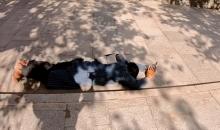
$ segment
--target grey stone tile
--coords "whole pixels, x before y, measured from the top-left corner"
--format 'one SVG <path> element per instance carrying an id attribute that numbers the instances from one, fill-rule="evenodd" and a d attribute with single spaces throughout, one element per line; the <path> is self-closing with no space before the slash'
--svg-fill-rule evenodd
<path id="1" fill-rule="evenodd" d="M 142 91 L 136 90 L 138 91 L 132 90 L 134 91 L 119 91 L 115 92 L 115 91 L 102 92 L 92 93 L 88 93 L 84 94 L 83 99 L 83 101 L 89 102 L 93 101 L 93 102 L 95 101 L 96 102 L 112 100 L 126 99 L 141 98 L 149 96 L 149 95 L 151 92 L 148 93 L 148 96 L 143 89 L 143 91 L 141 90 Z"/>
<path id="2" fill-rule="evenodd" d="M 97 130 L 111 130 L 111 126 L 109 125 L 99 125 L 101 126 L 96 126 L 95 130 L 96 129 Z"/>
<path id="3" fill-rule="evenodd" d="M 96 125 L 108 125 L 110 123 L 108 110 L 106 104 L 107 103 L 102 102 L 104 103 L 99 103 L 97 102 L 92 105 L 93 118 L 95 122 Z"/>
<path id="4" fill-rule="evenodd" d="M 155 22 L 154 19 L 143 16 L 134 16 L 134 18 L 138 26 L 143 32 L 144 33 L 148 36 L 163 36 L 163 34 L 161 30 L 160 30 L 158 26 Z"/>
<path id="5" fill-rule="evenodd" d="M 173 26 L 169 24 L 165 24 L 159 20 L 157 21 L 156 21 L 158 25 L 163 32 L 170 31 L 178 32 L 181 31 L 181 27 L 177 26 Z M 170 19 L 170 17 L 166 16 L 161 16 L 163 20 L 164 19 Z"/>
<path id="6" fill-rule="evenodd" d="M 28 25 L 30 26 L 26 26 L 22 28 L 17 32 L 13 38 L 13 40 L 29 41 L 34 40 L 38 40 L 40 36 L 40 29 L 39 25 L 36 26 L 32 25 Z"/>
<path id="7" fill-rule="evenodd" d="M 8 23 L 6 22 L 1 26 L 0 27 L 1 33 L 0 31 L 1 36 L 4 35 L 8 35 L 13 36 L 22 26 L 22 25 L 15 23 Z"/>
<path id="8" fill-rule="evenodd" d="M 173 95 L 169 97 L 163 95 L 159 97 L 152 97 L 150 100 L 148 97 L 149 104 L 151 108 L 153 116 L 156 122 L 156 126 L 160 129 L 215 129 L 219 128 L 219 124 L 218 117 L 220 113 L 219 112 L 219 107 L 215 101 L 211 96 L 209 93 L 196 93 L 198 94 L 177 95 Z"/>
<path id="9" fill-rule="evenodd" d="M 22 94 L 18 95 L 20 94 L 15 95 L 17 94 L 0 94 L 0 106 L 14 105 L 12 106 L 17 105 L 21 103 L 26 103 L 25 99 L 22 97 Z"/>
<path id="10" fill-rule="evenodd" d="M 182 34 L 178 32 L 172 31 L 164 31 L 164 33 L 168 38 L 171 42 L 178 42 L 186 40 L 186 37 Z"/>
<path id="11" fill-rule="evenodd" d="M 111 125 L 113 130 L 118 129 L 140 129 L 138 130 L 145 129 L 157 129 L 154 123 L 149 107 L 144 105 L 140 107 L 141 106 L 137 106 L 125 107 L 121 108 L 119 104 L 119 107 L 113 109 L 109 109 L 109 111 L 111 115 L 110 117 L 111 121 Z"/>
<path id="12" fill-rule="evenodd" d="M 69 104 L 68 106 L 69 114 L 70 114 L 68 118 L 66 118 L 65 126 L 75 126 L 75 128 L 84 129 L 95 128 L 96 125 L 108 125 L 109 123 L 109 116 L 105 103 L 95 102 L 94 103 L 90 102 L 81 102 L 83 103 Z M 85 121 L 86 119 L 86 123 L 85 125 Z"/>
<path id="13" fill-rule="evenodd" d="M 201 54 L 196 49 L 191 43 L 182 41 L 183 42 L 171 42 L 171 44 L 176 50 L 179 54 L 186 54 L 197 55 Z"/>
<path id="14" fill-rule="evenodd" d="M 42 103 L 63 103 L 78 102 L 80 95 L 79 93 L 75 93 L 71 94 L 25 94 L 24 97 L 25 98 L 27 102 Z"/>
<path id="15" fill-rule="evenodd" d="M 12 13 L 8 15 L 8 17 L 7 21 L 4 22 L 7 23 L 17 25 L 19 24 L 24 25 L 26 22 L 31 16 L 32 15 L 26 12 L 30 11 L 24 7 L 20 8 L 17 7 L 19 6 L 15 6 L 13 12 L 10 12 Z"/>
<path id="16" fill-rule="evenodd" d="M 24 52 L 25 49 L 23 48 L 30 46 L 34 44 L 36 44 L 37 41 L 33 41 L 23 40 L 12 40 L 15 38 L 11 38 L 11 39 L 4 48 L 3 51 L 10 50 L 10 49 L 14 49 L 18 52 L 16 53 L 19 53 L 21 56 L 22 52 Z"/>
<path id="17" fill-rule="evenodd" d="M 66 42 L 63 47 L 59 47 L 61 46 L 56 44 L 51 44 L 46 41 L 38 40 L 32 41 L 31 39 L 30 41 L 26 40 L 12 40 L 14 41 L 10 41 L 4 50 L 11 49 L 16 47 L 16 50 L 13 50 L 17 53 L 21 53 L 19 54 L 29 59 L 42 60 L 46 60 L 52 63 L 55 63 L 64 61 L 68 61 L 73 59 L 79 57 L 85 58 L 85 60 L 87 60 L 86 58 L 91 59 L 93 57 L 92 54 L 92 50 L 90 45 L 89 44 L 77 44 L 74 42 Z"/>
<path id="18" fill-rule="evenodd" d="M 209 60 L 212 65 L 219 71 L 220 71 L 220 62 L 218 61 L 213 60 Z M 217 47 L 216 49 L 218 49 Z"/>
<path id="19" fill-rule="evenodd" d="M 65 127 L 64 130 L 75 130 L 75 127 L 69 126 L 71 127 L 67 126 L 69 127 Z"/>
<path id="20" fill-rule="evenodd" d="M 62 103 L 36 103 L 33 105 L 33 109 L 36 110 L 40 110 L 49 111 L 47 110 L 51 111 L 50 110 L 54 111 L 55 110 L 56 111 L 61 110 L 59 111 L 67 109 L 66 108 L 66 104 Z"/>
<path id="21" fill-rule="evenodd" d="M 128 100 L 126 99 L 123 100 L 123 97 L 120 101 L 120 99 L 107 101 L 107 103 L 108 109 L 113 110 L 111 109 L 123 108 L 137 106 L 143 106 L 147 105 L 147 103 L 145 99 L 146 98 L 132 98 Z"/>
<path id="22" fill-rule="evenodd" d="M 144 42 L 147 38 L 148 40 L 148 36 L 141 31 L 137 25 L 135 21 L 136 20 L 124 20 L 120 23 L 123 25 L 124 23 L 125 25 L 128 24 L 127 27 L 119 27 L 118 30 L 118 35 L 119 35 L 125 40 L 130 40 L 136 42 Z"/>
<path id="23" fill-rule="evenodd" d="M 84 103 L 77 103 L 73 104 L 68 104 L 67 110 L 68 112 L 68 114 L 66 114 L 65 126 L 68 127 L 74 127 L 76 129 L 86 129 L 93 128 L 94 126 L 94 122 L 92 118 L 92 112 L 90 108 L 90 105 L 92 104 L 86 103 L 88 104 Z M 86 123 L 85 121 L 86 119 Z"/>
<path id="24" fill-rule="evenodd" d="M 154 85 L 155 86 L 180 85 L 184 85 L 198 82 L 196 78 L 188 67 L 179 55 L 175 52 L 172 52 L 172 51 L 168 54 L 164 54 L 158 57 L 156 57 L 158 64 L 157 69 L 158 67 L 157 72 L 154 79 L 152 81 Z"/>
<path id="25" fill-rule="evenodd" d="M 3 129 L 46 129 L 50 130 L 52 129 L 59 130 L 64 128 L 64 120 L 65 122 L 64 115 L 65 115 L 64 111 L 52 111 L 54 110 L 46 111 L 40 111 L 34 110 L 31 103 L 26 103 L 26 104 L 14 106 L 9 106 L 1 107 L 2 110 L 4 110 L 0 112 L 1 120 L 1 124 L 2 124 L 0 128 Z"/>
<path id="26" fill-rule="evenodd" d="M 195 86 L 198 90 L 203 91 L 208 91 L 218 89 L 220 89 L 220 83 L 209 83 L 207 84 L 197 85 Z"/>
<path id="27" fill-rule="evenodd" d="M 0 44 L 1 50 L 5 50 L 4 49 L 10 41 L 12 39 L 13 35 L 14 34 L 1 34 L 0 37 Z"/>
<path id="28" fill-rule="evenodd" d="M 54 111 L 48 110 L 50 111 L 34 111 L 35 114 L 38 118 L 40 122 L 40 125 L 39 129 L 49 130 L 53 129 L 54 130 L 62 130 L 64 129 L 65 119 L 65 112 L 63 111 Z M 26 126 L 25 124 L 24 127 Z"/>
<path id="29" fill-rule="evenodd" d="M 156 36 L 154 37 L 150 37 L 147 42 L 147 44 L 146 44 L 149 49 L 150 53 L 156 57 L 162 57 L 164 55 L 169 55 L 171 53 L 175 52 L 174 48 L 172 46 L 168 40 L 165 36 Z"/>
<path id="30" fill-rule="evenodd" d="M 220 74 L 218 70 L 212 66 L 210 62 L 207 60 L 200 57 L 196 57 L 192 55 L 182 55 L 184 61 L 196 77 L 200 82 L 206 82 L 217 81 L 219 80 Z"/>
<path id="31" fill-rule="evenodd" d="M 131 55 L 134 57 L 138 58 L 142 58 L 142 57 L 147 55 L 148 54 L 148 50 L 143 46 L 145 46 L 145 42 L 144 41 L 140 41 L 136 42 L 132 40 L 128 39 L 124 39 L 126 40 L 115 42 L 110 42 L 110 44 L 107 42 L 102 41 L 94 43 L 91 44 L 93 51 L 93 53 L 95 57 L 100 57 L 109 54 L 115 53 Z"/>
<path id="32" fill-rule="evenodd" d="M 178 86 L 174 87 L 169 87 L 169 86 L 166 88 L 158 88 L 150 90 L 146 90 L 145 93 L 145 95 L 152 96 L 163 96 L 161 95 L 167 96 L 171 96 L 172 98 L 172 95 L 187 94 L 201 92 L 194 86 L 188 86 L 182 87 Z"/>
<path id="33" fill-rule="evenodd" d="M 122 21 L 120 22 L 126 21 L 130 21 L 134 20 L 133 15 L 132 17 L 132 13 L 131 13 L 126 9 L 125 8 L 125 13 L 117 15 L 116 17 L 120 17 L 118 18 Z M 129 6 L 126 2 L 125 6 Z M 124 0 L 123 3 L 125 3 Z M 136 25 L 135 27 L 137 27 Z"/>
<path id="34" fill-rule="evenodd" d="M 158 89 L 154 86 L 153 85 L 151 89 L 138 90 L 120 91 L 115 91 L 111 92 L 111 91 L 106 92 L 88 93 L 83 94 L 83 98 L 82 101 L 91 102 L 98 101 L 98 102 L 102 101 L 115 100 L 125 99 L 123 100 L 130 99 L 143 98 L 151 96 L 159 96 L 162 94 L 160 93 L 165 93 L 168 95 L 186 94 L 199 92 L 199 90 L 194 86 L 177 87 L 169 88 L 162 88 Z M 149 87 L 148 85 L 147 87 Z"/>
<path id="35" fill-rule="evenodd" d="M 220 89 L 215 89 L 217 90 L 212 90 L 211 93 L 213 97 L 217 102 L 220 106 L 220 97 L 219 92 L 220 94 Z"/>

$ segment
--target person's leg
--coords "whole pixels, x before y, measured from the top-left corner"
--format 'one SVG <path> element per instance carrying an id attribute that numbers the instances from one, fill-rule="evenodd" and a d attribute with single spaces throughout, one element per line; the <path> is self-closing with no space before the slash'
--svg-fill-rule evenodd
<path id="1" fill-rule="evenodd" d="M 72 77 L 72 72 L 73 74 L 72 67 L 73 69 L 72 64 L 83 60 L 81 59 L 76 59 L 71 61 L 58 63 L 56 64 L 51 64 L 48 62 L 44 61 L 40 61 L 30 60 L 31 61 L 25 60 L 18 60 L 15 65 L 13 74 L 13 78 L 15 81 L 19 81 L 23 79 L 23 78 L 30 79 L 41 82 L 46 88 L 51 89 L 68 89 L 79 88 L 79 87 L 74 81 Z"/>

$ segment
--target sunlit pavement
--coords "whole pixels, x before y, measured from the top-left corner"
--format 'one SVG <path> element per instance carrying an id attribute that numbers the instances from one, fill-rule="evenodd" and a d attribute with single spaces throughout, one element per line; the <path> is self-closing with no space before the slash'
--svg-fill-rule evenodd
<path id="1" fill-rule="evenodd" d="M 14 63 L 20 57 L 25 57 L 30 59 L 45 60 L 52 62 L 56 62 L 66 60 L 80 56 L 86 58 L 100 57 L 106 54 L 115 52 L 125 54 L 129 60 L 134 61 L 140 64 L 149 64 L 158 62 L 158 69 L 156 77 L 149 84 L 148 88 L 153 87 L 154 89 L 150 89 L 138 91 L 129 91 L 82 93 L 44 94 L 0 94 L 0 129 L 19 129 L 23 130 L 40 129 L 48 129 L 52 130 L 61 129 L 82 129 L 95 130 L 122 129 L 126 130 L 175 129 L 203 130 L 204 129 L 216 130 L 220 129 L 220 90 L 220 44 L 220 13 L 212 10 L 200 9 L 168 5 L 155 0 L 138 1 L 132 0 L 123 0 L 119 1 L 115 0 L 89 0 L 85 1 L 69 0 L 5 0 L 0 4 L 0 92 L 23 92 L 23 87 L 18 84 L 14 84 L 11 80 L 11 74 Z M 170 86 L 174 86 L 171 88 L 166 88 Z"/>

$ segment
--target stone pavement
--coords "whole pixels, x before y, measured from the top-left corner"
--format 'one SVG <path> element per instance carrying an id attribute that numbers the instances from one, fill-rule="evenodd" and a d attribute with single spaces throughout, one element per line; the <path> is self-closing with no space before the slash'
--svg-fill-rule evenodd
<path id="1" fill-rule="evenodd" d="M 119 0 L 121 1 L 111 0 L 106 1 L 98 0 L 89 0 L 85 1 L 69 0 L 4 0 L 0 5 L 0 91 L 4 92 L 23 91 L 23 87 L 15 87 L 16 85 L 11 82 L 11 76 L 12 68 L 16 60 L 20 57 L 32 58 L 42 60 L 47 60 L 51 62 L 57 62 L 63 60 L 69 60 L 74 57 L 81 56 L 87 58 L 99 57 L 114 52 L 126 54 L 128 59 L 140 64 L 150 64 L 158 61 L 158 72 L 156 78 L 145 87 L 160 87 L 174 85 L 182 85 L 206 82 L 214 82 L 220 80 L 220 48 L 219 44 L 220 30 L 220 13 L 212 10 L 199 9 L 167 5 L 157 0 L 145 0 L 141 1 L 131 0 Z"/>
<path id="2" fill-rule="evenodd" d="M 3 130 L 40 130 L 38 129 L 47 130 L 165 130 L 163 129 L 172 130 L 220 130 L 220 89 L 213 89 L 220 84 L 214 84 L 195 86 L 169 88 L 132 91 L 104 92 L 80 93 L 40 94 L 4 94 L 0 95 L 1 100 L 0 103 L 0 129 Z"/>
<path id="3" fill-rule="evenodd" d="M 88 0 L 86 1 L 74 0 L 0 0 L 0 92 L 24 92 L 23 87 L 18 84 L 11 83 L 11 74 L 13 66 L 17 58 L 24 57 L 55 62 L 66 60 L 79 56 L 90 58 L 98 57 L 115 52 L 127 55 L 127 58 L 140 64 L 148 64 L 158 62 L 158 72 L 154 80 L 150 81 L 146 88 L 153 88 L 160 87 L 160 89 L 152 89 L 137 91 L 117 91 L 89 93 L 71 93 L 65 92 L 62 94 L 41 94 L 38 91 L 33 94 L 0 94 L 0 129 L 20 129 L 24 130 L 37 129 L 48 129 L 52 130 L 61 129 L 105 129 L 123 129 L 127 130 L 152 129 L 178 129 L 201 130 L 205 129 L 216 130 L 220 129 L 220 106 L 219 85 L 220 77 L 220 13 L 212 10 L 200 9 L 167 5 L 157 0 L 143 0 L 139 1 L 135 0 Z M 109 89 L 117 89 L 118 87 L 111 87 Z M 165 88 L 170 86 L 176 86 L 173 88 Z M 180 86 L 185 84 L 185 88 Z"/>

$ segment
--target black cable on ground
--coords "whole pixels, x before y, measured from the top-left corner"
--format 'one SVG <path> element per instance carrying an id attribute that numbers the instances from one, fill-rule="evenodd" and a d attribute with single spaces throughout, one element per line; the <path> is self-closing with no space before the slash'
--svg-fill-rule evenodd
<path id="1" fill-rule="evenodd" d="M 68 93 L 66 94 L 71 93 L 85 93 L 102 92 L 109 92 L 126 91 L 135 91 L 133 90 L 125 89 L 109 90 L 97 90 L 83 91 L 76 89 L 78 90 L 41 90 L 23 92 L 0 92 L 0 94 L 63 94 Z M 209 82 L 195 83 L 191 84 L 177 85 L 163 86 L 157 87 L 143 88 L 138 90 L 134 90 L 137 91 L 145 90 L 156 89 L 161 89 L 170 88 L 187 87 L 192 86 L 205 85 L 217 83 L 220 83 L 220 81 L 211 81 L 213 82 Z"/>

